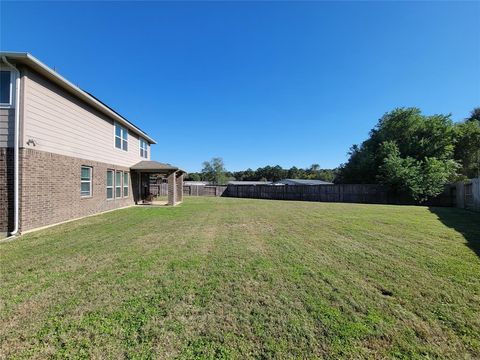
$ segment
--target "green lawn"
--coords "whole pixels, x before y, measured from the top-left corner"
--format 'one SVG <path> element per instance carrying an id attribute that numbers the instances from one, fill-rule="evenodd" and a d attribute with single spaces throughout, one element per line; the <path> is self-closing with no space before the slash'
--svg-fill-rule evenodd
<path id="1" fill-rule="evenodd" d="M 182 359 L 239 358 L 480 358 L 480 215 L 461 210 L 419 207 L 275 201 L 220 198 L 189 198 L 179 207 L 136 207 L 112 212 L 28 234 L 14 241 L 0 244 L 1 267 L 0 282 L 0 358 L 88 358 L 178 358 Z"/>

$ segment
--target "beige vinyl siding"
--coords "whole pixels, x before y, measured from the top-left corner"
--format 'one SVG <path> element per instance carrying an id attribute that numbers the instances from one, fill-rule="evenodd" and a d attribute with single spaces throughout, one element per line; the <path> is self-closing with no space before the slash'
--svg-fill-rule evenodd
<path id="1" fill-rule="evenodd" d="M 130 166 L 142 160 L 139 149 L 139 137 L 130 130 L 128 134 L 128 152 L 114 147 L 114 121 L 96 110 L 85 104 L 54 84 L 29 70 L 25 84 L 24 131 L 23 142 L 25 147 L 58 154 L 126 166 Z M 36 146 L 29 146 L 25 144 L 30 138 L 36 142 Z"/>
<path id="2" fill-rule="evenodd" d="M 15 115 L 15 110 L 12 108 L 0 108 L 0 148 L 14 147 L 14 137 Z"/>

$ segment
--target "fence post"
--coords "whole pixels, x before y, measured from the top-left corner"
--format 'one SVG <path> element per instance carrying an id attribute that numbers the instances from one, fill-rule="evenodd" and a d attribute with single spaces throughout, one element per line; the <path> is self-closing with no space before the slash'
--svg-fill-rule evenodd
<path id="1" fill-rule="evenodd" d="M 473 203 L 473 207 L 475 211 L 480 211 L 480 177 L 479 177 L 475 179 L 472 179 L 472 187 Z"/>

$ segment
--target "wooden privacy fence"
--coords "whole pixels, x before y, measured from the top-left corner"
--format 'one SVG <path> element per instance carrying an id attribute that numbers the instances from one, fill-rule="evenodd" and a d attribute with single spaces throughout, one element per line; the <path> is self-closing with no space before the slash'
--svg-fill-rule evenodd
<path id="1" fill-rule="evenodd" d="M 415 204 L 412 200 L 406 197 L 390 192 L 387 187 L 376 184 L 337 184 L 333 185 L 239 185 L 217 186 L 184 186 L 184 195 L 199 196 L 217 196 L 243 198 L 267 199 L 278 200 L 294 200 L 328 202 L 363 203 L 382 204 Z M 439 206 L 452 206 L 452 194 L 449 186 L 446 186 L 444 192 L 436 198 L 429 201 L 424 205 Z"/>
<path id="2" fill-rule="evenodd" d="M 166 183 L 156 183 L 154 184 L 150 184 L 150 188 L 149 189 L 151 194 L 155 196 L 168 196 L 168 184 Z"/>
<path id="3" fill-rule="evenodd" d="M 340 202 L 363 203 L 374 203 L 383 204 L 390 203 L 388 191 L 383 187 L 379 185 L 373 185 L 344 184 L 340 185 L 293 185 L 273 186 L 269 185 L 251 186 L 245 186 L 241 185 L 235 186 L 229 186 L 223 196 L 233 197 L 265 199 L 286 200 L 316 201 L 323 202 Z"/>
<path id="4" fill-rule="evenodd" d="M 346 202 L 369 203 L 388 203 L 388 193 L 385 188 L 379 185 L 345 185 L 280 185 L 276 186 L 268 185 L 257 185 L 253 186 L 243 185 L 229 185 L 223 196 L 233 197 L 265 199 L 286 200 L 318 201 L 322 202 Z"/>
<path id="5" fill-rule="evenodd" d="M 476 211 L 480 211 L 480 177 L 476 178 L 458 182 L 452 187 L 454 206 L 470 210 Z"/>
<path id="6" fill-rule="evenodd" d="M 205 185 L 207 186 L 199 185 L 184 185 L 183 188 L 183 194 L 189 196 L 222 196 L 225 191 L 227 188 L 227 186 L 211 186 Z"/>
<path id="7" fill-rule="evenodd" d="M 227 187 L 228 186 L 214 186 L 192 185 L 183 185 L 183 194 L 190 196 L 221 196 Z M 155 196 L 168 196 L 168 183 L 155 183 L 150 185 L 150 193 Z"/>

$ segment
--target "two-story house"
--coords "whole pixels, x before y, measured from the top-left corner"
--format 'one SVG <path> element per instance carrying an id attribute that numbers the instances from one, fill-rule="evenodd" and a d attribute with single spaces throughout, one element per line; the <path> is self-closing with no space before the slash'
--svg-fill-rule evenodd
<path id="1" fill-rule="evenodd" d="M 141 203 L 148 195 L 149 177 L 152 172 L 168 177 L 169 189 L 169 204 L 173 205 L 182 200 L 183 171 L 174 166 L 150 160 L 150 146 L 156 143 L 148 134 L 90 94 L 76 86 L 28 53 L 0 52 L 0 234 L 12 234 L 135 204 Z"/>

